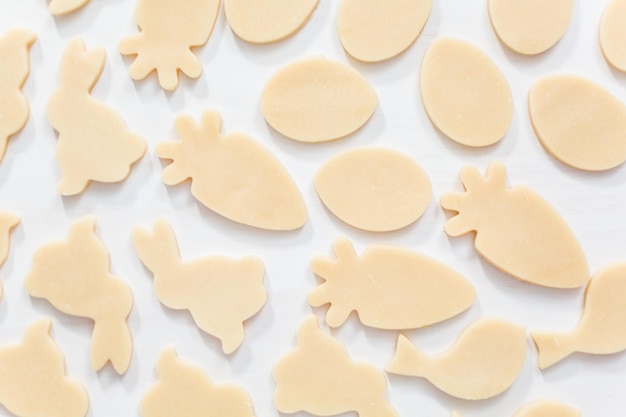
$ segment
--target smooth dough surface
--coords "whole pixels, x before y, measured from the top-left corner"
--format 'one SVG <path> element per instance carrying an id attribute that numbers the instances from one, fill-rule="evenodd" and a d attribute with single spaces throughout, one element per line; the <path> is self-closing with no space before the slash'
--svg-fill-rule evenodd
<path id="1" fill-rule="evenodd" d="M 140 33 L 123 39 L 119 45 L 120 54 L 137 56 L 130 69 L 131 78 L 138 80 L 143 79 L 156 70 L 161 87 L 169 91 L 175 90 L 179 84 L 179 70 L 191 78 L 198 78 L 202 73 L 202 66 L 199 60 L 190 48 L 204 45 L 209 40 L 217 18 L 221 0 L 138 0 L 135 15 L 136 22 L 140 29 Z"/>
<path id="2" fill-rule="evenodd" d="M 6 260 L 8 256 L 10 245 L 10 236 L 13 229 L 15 227 L 20 223 L 20 217 L 14 214 L 6 212 L 0 212 L 0 266 L 2 266 Z M 2 299 L 3 291 L 3 285 L 0 279 L 0 299 Z"/>
<path id="3" fill-rule="evenodd" d="M 432 0 L 341 0 L 338 15 L 338 31 L 341 42 L 345 50 L 356 59 L 366 62 L 380 62 L 399 55 L 407 49 L 416 41 L 428 19 L 432 6 Z"/>
<path id="4" fill-rule="evenodd" d="M 626 25 L 623 23 L 626 22 L 626 0 L 611 0 L 608 4 L 601 19 L 599 36 L 601 49 L 606 60 L 615 68 L 622 72 L 626 72 Z"/>
<path id="5" fill-rule="evenodd" d="M 61 16 L 75 11 L 81 8 L 87 4 L 91 0 L 51 0 L 49 6 L 49 11 L 52 15 L 57 16 Z"/>
<path id="6" fill-rule="evenodd" d="M 551 400 L 535 400 L 520 408 L 512 417 L 580 417 L 581 413 L 576 409 L 567 405 Z"/>
<path id="7" fill-rule="evenodd" d="M 248 257 L 237 260 L 219 256 L 212 256 L 185 262 L 181 260 L 175 234 L 168 222 L 163 219 L 155 221 L 152 231 L 139 228 L 133 229 L 133 240 L 135 248 L 142 262 L 154 275 L 154 286 L 158 299 L 169 308 L 180 310 L 189 310 L 197 326 L 204 331 L 218 338 L 221 342 L 224 353 L 229 354 L 235 351 L 241 344 L 244 338 L 243 322 L 259 312 L 267 300 L 267 294 L 263 285 L 264 267 L 262 261 L 254 257 Z"/>
<path id="8" fill-rule="evenodd" d="M 443 264 L 423 255 L 405 249 L 388 246 L 371 246 L 359 257 L 349 240 L 341 238 L 336 240 L 333 245 L 336 258 L 316 257 L 311 261 L 311 269 L 325 281 L 309 294 L 309 303 L 315 307 L 330 304 L 326 317 L 326 323 L 331 327 L 339 327 L 345 322 L 352 311 L 356 311 L 362 323 L 371 327 L 383 329 L 410 329 L 428 326 L 450 318 L 468 309 L 475 301 L 476 293 L 473 287 L 462 275 Z"/>
<path id="9" fill-rule="evenodd" d="M 573 12 L 574 0 L 489 0 L 488 5 L 489 15 L 492 26 L 500 41 L 509 48 L 516 52 L 526 55 L 534 55 L 544 52 L 556 44 L 564 34 L 569 24 Z"/>
<path id="10" fill-rule="evenodd" d="M 364 77 L 351 67 L 325 58 L 309 58 L 287 65 L 275 73 L 266 84 L 261 97 L 261 110 L 266 121 L 277 131 L 287 137 L 302 142 L 323 142 L 342 138 L 349 135 L 362 127 L 372 116 L 378 104 L 377 95 Z"/>
<path id="11" fill-rule="evenodd" d="M 43 319 L 34 323 L 25 331 L 22 342 L 16 345 L 9 345 L 0 347 L 0 404 L 13 414 L 19 417 L 86 417 L 89 406 L 89 399 L 86 391 L 82 384 L 75 379 L 66 377 L 65 360 L 63 353 L 49 334 L 52 323 L 50 319 Z"/>
<path id="12" fill-rule="evenodd" d="M 176 120 L 176 128 L 181 140 L 176 142 L 162 142 L 157 145 L 156 152 L 160 158 L 172 160 L 171 164 L 165 168 L 162 174 L 163 182 L 168 185 L 177 185 L 191 178 L 191 194 L 208 208 L 233 221 L 262 229 L 284 231 L 298 229 L 306 223 L 307 213 L 306 206 L 294 181 L 282 165 L 269 151 L 247 135 L 237 132 L 222 136 L 222 123 L 220 114 L 215 111 L 206 111 L 199 125 L 188 116 L 179 116 Z"/>
<path id="13" fill-rule="evenodd" d="M 611 169 L 626 161 L 626 106 L 606 89 L 591 81 L 581 77 L 569 75 L 556 75 L 542 78 L 531 87 L 529 94 L 529 113 L 533 128 L 540 142 L 549 153 L 562 162 L 574 168 L 589 171 L 599 171 Z"/>
<path id="14" fill-rule="evenodd" d="M 91 347 L 91 362 L 94 370 L 100 370 L 110 361 L 118 374 L 124 374 L 128 368 L 132 357 L 132 337 L 126 321 L 132 309 L 133 303 L 133 296 L 129 285 L 110 273 L 109 253 L 95 233 L 96 221 L 94 217 L 89 216 L 76 221 L 72 226 L 67 240 L 48 244 L 38 249 L 33 258 L 33 265 L 25 280 L 25 288 L 31 296 L 46 299 L 59 310 L 70 315 L 92 319 L 94 323 Z"/>
<path id="15" fill-rule="evenodd" d="M 500 162 L 494 162 L 489 165 L 485 178 L 474 167 L 465 167 L 460 174 L 461 180 L 465 189 L 464 193 L 453 192 L 442 195 L 441 206 L 445 209 L 459 213 L 447 221 L 445 231 L 449 236 L 459 236 L 475 231 L 474 245 L 477 252 L 498 269 L 518 279 L 537 285 L 556 288 L 576 288 L 585 285 L 589 279 L 589 269 L 585 254 L 575 235 L 557 211 L 545 200 L 530 188 L 524 186 L 506 187 L 507 178 L 506 167 Z"/>
<path id="16" fill-rule="evenodd" d="M 601 269 L 593 276 L 586 290 L 583 314 L 576 328 L 568 333 L 553 333 L 539 332 L 531 334 L 539 352 L 539 368 L 544 369 L 553 365 L 575 352 L 580 352 L 600 355 L 611 354 L 626 350 L 626 330 L 623 325 L 626 321 L 626 310 L 625 306 L 626 294 L 626 263 L 620 263 Z"/>
<path id="17" fill-rule="evenodd" d="M 321 200 L 332 213 L 345 222 L 357 228 L 368 231 L 383 232 L 396 230 L 408 226 L 420 218 L 427 208 L 432 196 L 432 187 L 427 174 L 413 159 L 398 151 L 377 147 L 364 147 L 346 151 L 332 158 L 321 166 L 315 177 L 315 188 Z"/>
<path id="18" fill-rule="evenodd" d="M 254 417 L 252 401 L 248 393 L 237 385 L 231 384 L 215 384 L 203 370 L 190 363 L 180 360 L 174 348 L 167 348 L 160 355 L 157 362 L 158 382 L 148 389 L 144 395 L 140 406 L 142 417 Z"/>
<path id="19" fill-rule="evenodd" d="M 493 397 L 505 391 L 514 383 L 522 369 L 526 354 L 526 332 L 524 327 L 500 319 L 481 319 L 469 325 L 461 334 L 455 343 L 448 351 L 433 357 L 427 357 L 421 352 L 403 335 L 399 335 L 396 353 L 385 369 L 392 373 L 425 378 L 444 392 L 456 397 L 469 400 L 479 400 Z"/>
<path id="20" fill-rule="evenodd" d="M 280 359 L 274 368 L 273 374 L 276 385 L 274 401 L 279 412 L 290 414 L 303 411 L 320 416 L 329 416 L 354 411 L 361 417 L 397 417 L 397 412 L 386 399 L 387 383 L 383 372 L 371 365 L 353 361 L 345 347 L 337 340 L 320 330 L 316 316 L 309 316 L 298 329 L 297 336 L 298 347 Z"/>
<path id="21" fill-rule="evenodd" d="M 454 141 L 472 147 L 482 147 L 491 145 L 501 140 L 509 129 L 513 115 L 513 102 L 510 87 L 506 79 L 492 60 L 481 50 L 467 42 L 450 38 L 441 38 L 434 41 L 427 50 L 421 65 L 420 82 L 421 95 L 424 107 L 431 122 L 445 135 Z"/>
<path id="22" fill-rule="evenodd" d="M 307 22 L 317 7 L 320 0 L 224 0 L 225 15 L 232 30 L 242 39 L 248 42 L 262 44 L 280 41 L 291 36 L 300 30 Z"/>

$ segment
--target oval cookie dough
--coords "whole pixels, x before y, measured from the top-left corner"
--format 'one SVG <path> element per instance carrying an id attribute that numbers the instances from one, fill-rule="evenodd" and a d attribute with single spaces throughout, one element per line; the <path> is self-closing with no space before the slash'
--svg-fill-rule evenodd
<path id="1" fill-rule="evenodd" d="M 499 40 L 510 49 L 523 55 L 535 55 L 546 51 L 556 44 L 564 34 L 569 24 L 573 12 L 574 0 L 489 0 L 488 5 L 489 15 L 492 26 Z"/>
<path id="2" fill-rule="evenodd" d="M 599 36 L 601 48 L 605 58 L 614 68 L 626 73 L 626 0 L 612 0 L 607 6 L 601 19 Z"/>
<path id="3" fill-rule="evenodd" d="M 529 94 L 529 115 L 536 135 L 546 150 L 560 161 L 572 167 L 589 171 L 599 171 L 611 169 L 626 161 L 626 106 L 598 84 L 581 77 L 569 75 L 556 75 L 542 78 L 531 87 Z"/>
<path id="4" fill-rule="evenodd" d="M 481 147 L 491 145 L 501 140 L 509 129 L 513 115 L 512 94 L 508 83 L 504 76 L 487 55 L 475 46 L 460 40 L 448 38 L 443 38 L 434 41 L 426 52 L 421 66 L 420 83 L 421 95 L 424 107 L 430 120 L 440 131 L 451 139 L 461 144 L 473 147 Z"/>
<path id="5" fill-rule="evenodd" d="M 432 6 L 432 0 L 342 0 L 339 8 L 338 21 L 338 31 L 341 42 L 345 50 L 356 59 L 366 62 L 380 62 L 399 55 L 407 49 L 416 41 L 428 19 Z"/>

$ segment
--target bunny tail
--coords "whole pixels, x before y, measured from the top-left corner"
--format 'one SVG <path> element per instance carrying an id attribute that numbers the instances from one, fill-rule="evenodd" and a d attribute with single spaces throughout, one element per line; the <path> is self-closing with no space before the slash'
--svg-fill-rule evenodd
<path id="1" fill-rule="evenodd" d="M 396 351 L 393 357 L 385 368 L 386 371 L 395 374 L 411 376 L 422 376 L 422 369 L 428 358 L 424 355 L 411 343 L 409 339 L 402 335 L 400 335 L 398 339 Z"/>
<path id="2" fill-rule="evenodd" d="M 538 365 L 541 370 L 545 369 L 557 363 L 574 352 L 575 349 L 569 341 L 566 335 L 543 333 L 533 333 L 531 335 L 539 354 L 539 361 Z"/>
<path id="3" fill-rule="evenodd" d="M 117 373 L 121 375 L 125 373 L 129 366 L 132 355 L 132 337 L 125 319 L 119 319 L 112 321 L 101 320 L 95 322 L 92 338 L 91 353 L 91 359 L 93 370 L 99 370 L 105 366 L 108 361 L 110 361 Z"/>

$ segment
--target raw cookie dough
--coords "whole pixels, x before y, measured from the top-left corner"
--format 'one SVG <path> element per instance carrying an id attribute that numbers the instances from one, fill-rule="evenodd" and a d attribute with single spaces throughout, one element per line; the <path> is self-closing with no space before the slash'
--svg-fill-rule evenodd
<path id="1" fill-rule="evenodd" d="M 101 370 L 109 360 L 118 374 L 124 374 L 129 366 L 132 355 L 132 337 L 126 321 L 133 307 L 133 296 L 129 285 L 110 273 L 110 263 L 108 251 L 95 233 L 96 219 L 89 215 L 72 224 L 67 240 L 49 244 L 36 251 L 33 260 L 33 266 L 25 280 L 25 288 L 32 297 L 44 298 L 62 312 L 75 316 L 88 318 L 94 321 L 91 349 L 91 363 L 94 370 Z"/>
<path id="2" fill-rule="evenodd" d="M 525 186 L 506 187 L 507 174 L 505 165 L 498 161 L 490 164 L 484 179 L 474 167 L 466 167 L 461 170 L 460 176 L 465 189 L 464 193 L 451 192 L 443 195 L 440 205 L 445 209 L 460 213 L 447 221 L 445 230 L 447 234 L 455 237 L 475 231 L 474 246 L 477 252 L 498 269 L 518 279 L 541 286 L 557 288 L 576 288 L 587 284 L 590 275 L 586 257 L 576 237 L 560 215 L 549 203 L 531 189 Z"/>
<path id="3" fill-rule="evenodd" d="M 237 132 L 222 136 L 222 123 L 220 114 L 215 111 L 206 111 L 202 117 L 200 125 L 196 124 L 190 116 L 179 116 L 176 120 L 176 128 L 182 140 L 177 142 L 162 142 L 157 145 L 156 152 L 160 158 L 172 160 L 171 164 L 165 168 L 162 174 L 163 182 L 168 185 L 177 185 L 191 178 L 191 194 L 208 208 L 225 217 L 236 222 L 263 229 L 284 231 L 298 229 L 306 223 L 307 213 L 304 202 L 295 183 L 278 160 L 266 149 L 246 134 Z"/>
<path id="4" fill-rule="evenodd" d="M 417 39 L 428 19 L 432 6 L 432 0 L 342 0 L 340 4 L 337 21 L 339 37 L 344 48 L 350 55 L 358 60 L 366 62 L 380 62 L 396 56 L 408 49 Z"/>
<path id="5" fill-rule="evenodd" d="M 129 71 L 132 79 L 141 80 L 148 76 L 152 71 L 156 70 L 161 87 L 169 91 L 175 90 L 179 84 L 178 69 L 191 78 L 198 78 L 202 72 L 202 65 L 190 48 L 205 45 L 211 36 L 217 17 L 221 0 L 138 0 L 135 15 L 136 22 L 140 29 L 140 33 L 123 39 L 119 45 L 120 54 L 137 56 Z"/>
<path id="6" fill-rule="evenodd" d="M 81 8 L 87 4 L 91 0 L 51 0 L 49 6 L 49 11 L 52 15 L 57 16 L 68 14 L 77 10 Z"/>
<path id="7" fill-rule="evenodd" d="M 599 85 L 582 77 L 570 75 L 555 75 L 545 77 L 536 82 L 530 89 L 528 106 L 531 123 L 540 142 L 549 153 L 562 162 L 574 168 L 589 171 L 599 171 L 611 169 L 626 161 L 626 106 L 608 91 Z"/>
<path id="8" fill-rule="evenodd" d="M 568 333 L 531 333 L 539 353 L 539 369 L 545 369 L 553 365 L 575 352 L 580 352 L 600 355 L 611 354 L 626 350 L 626 306 L 626 263 L 620 263 L 599 270 L 590 281 L 585 293 L 584 311 L 576 328 Z"/>
<path id="9" fill-rule="evenodd" d="M 174 349 L 168 348 L 163 351 L 158 358 L 157 369 L 160 379 L 145 394 L 141 402 L 141 413 L 143 417 L 171 417 L 175 416 L 188 417 L 254 417 L 252 401 L 248 393 L 237 385 L 231 384 L 214 384 L 205 372 L 192 364 L 179 359 Z"/>
<path id="10" fill-rule="evenodd" d="M 433 357 L 427 357 L 421 352 L 403 335 L 399 335 L 396 353 L 386 368 L 387 372 L 408 376 L 423 377 L 443 391 L 453 396 L 468 400 L 478 400 L 490 398 L 502 393 L 514 383 L 522 369 L 526 354 L 526 332 L 524 327 L 500 319 L 481 319 L 469 325 L 461 334 L 454 345 L 448 351 Z"/>
<path id="11" fill-rule="evenodd" d="M 242 39 L 250 43 L 262 44 L 280 41 L 291 36 L 300 30 L 307 22 L 317 7 L 319 0 L 224 0 L 225 15 L 232 30 Z"/>
<path id="12" fill-rule="evenodd" d="M 21 29 L 14 29 L 0 37 L 0 91 L 3 91 L 0 95 L 0 162 L 4 156 L 9 138 L 23 129 L 29 119 L 29 103 L 21 90 L 30 73 L 30 65 L 29 48 L 35 41 L 37 37 L 35 33 L 29 30 Z"/>
<path id="13" fill-rule="evenodd" d="M 3 265 L 7 258 L 10 246 L 10 236 L 12 229 L 20 223 L 20 219 L 19 216 L 10 213 L 4 212 L 0 212 L 0 266 Z M 0 299 L 2 298 L 3 292 L 3 288 L 2 281 L 0 281 Z"/>
<path id="14" fill-rule="evenodd" d="M 536 400 L 520 408 L 512 417 L 582 417 L 579 411 L 571 407 L 554 401 L 546 400 Z M 458 412 L 453 412 L 451 417 L 462 417 Z"/>
<path id="15" fill-rule="evenodd" d="M 387 384 L 384 374 L 372 365 L 353 361 L 346 349 L 341 343 L 320 329 L 315 316 L 309 316 L 301 325 L 297 333 L 298 347 L 282 358 L 275 366 L 273 375 L 277 385 L 274 400 L 277 409 L 282 413 L 290 414 L 302 411 L 320 416 L 329 416 L 354 411 L 361 417 L 397 417 L 397 412 L 386 399 Z"/>
<path id="16" fill-rule="evenodd" d="M 413 329 L 431 325 L 450 318 L 466 310 L 474 303 L 476 296 L 473 286 L 461 275 L 445 265 L 418 253 L 399 248 L 387 246 L 371 246 L 359 258 L 349 240 L 341 238 L 334 241 L 333 247 L 337 260 L 324 257 L 313 258 L 310 268 L 325 281 L 309 294 L 309 303 L 315 307 L 330 304 L 326 317 L 326 323 L 331 327 L 339 327 L 345 322 L 352 311 L 356 311 L 362 323 L 371 327 L 383 329 Z"/>
<path id="17" fill-rule="evenodd" d="M 357 228 L 368 231 L 383 232 L 396 230 L 407 226 L 419 219 L 427 208 L 432 194 L 431 184 L 427 174 L 413 159 L 398 151 L 377 147 L 364 147 L 346 151 L 330 159 L 319 169 L 315 177 L 315 188 L 321 200 L 332 213 L 345 222 Z"/>
<path id="18" fill-rule="evenodd" d="M 266 121 L 281 134 L 296 141 L 313 143 L 335 140 L 347 136 L 361 128 L 372 116 L 378 104 L 377 95 L 364 77 L 351 67 L 325 58 L 318 57 L 301 60 L 283 67 L 272 76 L 264 88 L 261 98 L 261 110 Z"/>
<path id="19" fill-rule="evenodd" d="M 63 353 L 50 336 L 51 320 L 45 319 L 34 323 L 25 331 L 22 343 L 0 347 L 0 403 L 9 411 L 19 417 L 86 417 L 89 406 L 89 399 L 86 391 L 82 384 L 75 379 L 66 377 L 65 360 Z"/>
<path id="20" fill-rule="evenodd" d="M 112 109 L 102 104 L 90 96 L 90 92 L 104 69 L 106 54 L 105 49 L 99 48 L 87 52 L 83 41 L 78 38 L 71 40 L 63 53 L 60 72 L 61 83 L 59 88 L 48 101 L 47 110 L 48 120 L 59 134 L 56 155 L 62 175 L 57 191 L 63 195 L 74 195 L 83 192 L 91 180 L 108 183 L 120 182 L 127 178 L 133 164 L 143 157 L 147 146 L 143 139 L 129 131 L 122 118 Z"/>
<path id="21" fill-rule="evenodd" d="M 175 234 L 166 220 L 160 219 L 155 222 L 152 232 L 138 227 L 133 230 L 133 240 L 135 248 L 142 262 L 154 275 L 154 285 L 157 296 L 162 303 L 170 308 L 180 310 L 189 310 L 197 326 L 204 331 L 218 338 L 221 342 L 224 353 L 229 354 L 235 351 L 241 344 L 244 338 L 243 322 L 259 312 L 266 302 L 267 294 L 263 285 L 264 267 L 262 261 L 254 257 L 248 257 L 237 260 L 219 256 L 211 256 L 187 262 L 181 261 Z"/>
<path id="22" fill-rule="evenodd" d="M 607 62 L 619 71 L 626 72 L 626 25 L 623 23 L 626 22 L 626 0 L 611 0 L 607 5 L 601 20 L 599 38 L 602 52 Z"/>
<path id="23" fill-rule="evenodd" d="M 574 0 L 489 0 L 488 5 L 489 16 L 493 28 L 499 40 L 510 49 L 524 55 L 534 55 L 539 54 L 549 49 L 559 41 L 567 29 L 573 12 Z"/>
<path id="24" fill-rule="evenodd" d="M 509 129 L 513 115 L 513 102 L 510 87 L 505 77 L 491 59 L 481 50 L 467 42 L 449 38 L 442 38 L 434 41 L 426 52 L 421 65 L 420 80 L 421 96 L 426 113 L 433 124 L 445 135 L 456 142 L 472 147 L 482 147 L 494 144 L 502 139 Z"/>

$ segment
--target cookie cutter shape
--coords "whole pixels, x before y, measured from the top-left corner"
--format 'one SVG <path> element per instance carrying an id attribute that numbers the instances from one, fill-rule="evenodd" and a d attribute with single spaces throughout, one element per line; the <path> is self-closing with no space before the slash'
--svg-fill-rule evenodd
<path id="1" fill-rule="evenodd" d="M 559 362 L 574 352 L 580 352 L 599 355 L 611 354 L 626 350 L 626 331 L 623 326 L 626 320 L 626 263 L 621 263 L 600 269 L 591 280 L 586 290 L 583 314 L 576 328 L 568 333 L 550 333 L 540 332 L 531 334 L 539 353 L 539 368 L 545 369 Z"/>
<path id="2" fill-rule="evenodd" d="M 512 417 L 581 417 L 580 411 L 569 406 L 552 400 L 536 400 L 527 404 L 518 410 Z M 462 417 L 458 412 L 453 412 L 451 417 Z"/>
<path id="3" fill-rule="evenodd" d="M 337 22 L 339 37 L 344 48 L 355 59 L 366 62 L 380 62 L 394 57 L 404 52 L 416 41 L 428 19 L 432 8 L 432 0 L 342 0 L 339 7 L 338 18 Z"/>
<path id="4" fill-rule="evenodd" d="M 383 373 L 371 365 L 353 361 L 346 349 L 341 343 L 320 329 L 316 317 L 310 315 L 301 325 L 297 333 L 298 347 L 282 358 L 274 367 L 273 376 L 277 384 L 274 399 L 278 411 L 289 414 L 303 411 L 320 416 L 329 416 L 354 410 L 360 417 L 397 417 L 397 412 L 386 400 L 387 383 Z"/>
<path id="5" fill-rule="evenodd" d="M 465 189 L 464 193 L 446 193 L 441 200 L 441 207 L 459 213 L 447 221 L 445 230 L 448 235 L 455 237 L 476 231 L 474 242 L 475 250 L 496 268 L 518 279 L 541 286 L 556 288 L 576 288 L 585 285 L 589 279 L 589 269 L 585 255 L 573 232 L 554 208 L 533 190 L 525 186 L 506 187 L 507 173 L 503 163 L 497 161 L 490 164 L 484 179 L 474 167 L 466 167 L 461 170 L 460 176 Z"/>
<path id="6" fill-rule="evenodd" d="M 176 128 L 182 140 L 177 142 L 162 142 L 157 145 L 156 152 L 160 158 L 174 161 L 162 173 L 163 182 L 168 185 L 176 185 L 191 178 L 191 194 L 208 208 L 233 221 L 262 229 L 282 231 L 298 229 L 305 224 L 307 215 L 305 204 L 294 181 L 275 157 L 257 142 L 245 134 L 237 132 L 222 136 L 222 123 L 220 114 L 215 111 L 206 111 L 199 126 L 188 116 L 179 116 L 176 120 Z"/>
<path id="7" fill-rule="evenodd" d="M 413 159 L 398 151 L 377 147 L 364 147 L 347 151 L 335 156 L 322 165 L 315 177 L 315 188 L 321 200 L 331 212 L 343 221 L 357 228 L 368 231 L 381 232 L 397 230 L 412 224 L 420 218 L 428 207 L 432 194 L 432 187 L 427 174 Z"/>
<path id="8" fill-rule="evenodd" d="M 247 257 L 237 260 L 219 256 L 211 256 L 187 262 L 181 261 L 175 234 L 168 222 L 163 219 L 155 221 L 152 231 L 137 228 L 133 229 L 133 240 L 135 248 L 142 262 L 154 275 L 154 286 L 158 299 L 167 307 L 178 310 L 189 310 L 197 326 L 204 331 L 220 340 L 225 354 L 231 354 L 240 346 L 244 338 L 243 322 L 258 313 L 266 302 L 267 294 L 263 285 L 264 267 L 262 261 L 254 257 Z"/>
<path id="9" fill-rule="evenodd" d="M 9 138 L 23 129 L 27 122 L 30 115 L 29 104 L 22 89 L 30 73 L 30 65 L 29 48 L 37 38 L 36 34 L 30 30 L 20 29 L 15 29 L 9 31 L 0 37 L 0 89 L 3 93 L 0 97 L 0 162 L 4 156 Z"/>
<path id="10" fill-rule="evenodd" d="M 492 60 L 481 50 L 467 42 L 450 38 L 441 38 L 434 41 L 425 53 L 420 70 L 420 88 L 423 105 L 430 120 L 441 132 L 455 142 L 472 147 L 482 147 L 494 144 L 501 140 L 509 130 L 513 116 L 513 102 L 511 90 L 507 80 Z"/>
<path id="11" fill-rule="evenodd" d="M 534 55 L 542 53 L 554 46 L 562 37 L 568 28 L 574 8 L 574 0 L 556 0 L 549 2 L 538 0 L 488 0 L 488 8 L 491 24 L 498 38 L 505 46 L 518 53 L 525 55 Z"/>
<path id="12" fill-rule="evenodd" d="M 180 359 L 173 347 L 163 350 L 158 359 L 157 370 L 160 380 L 146 392 L 141 402 L 141 413 L 143 417 L 165 417 L 176 416 L 197 417 L 254 417 L 252 401 L 248 393 L 237 385 L 231 384 L 214 384 L 206 373 L 201 369 Z"/>
<path id="13" fill-rule="evenodd" d="M 396 353 L 386 368 L 387 372 L 403 375 L 425 378 L 438 388 L 452 396 L 468 400 L 479 400 L 493 397 L 507 390 L 516 380 L 522 369 L 526 354 L 526 332 L 524 327 L 500 319 L 481 319 L 465 328 L 455 343 L 449 350 L 433 357 L 427 357 L 420 351 L 403 335 L 399 335 Z"/>
<path id="14" fill-rule="evenodd" d="M 460 274 L 447 266 L 421 254 L 399 248 L 387 246 L 371 246 L 359 257 L 348 239 L 342 238 L 335 240 L 333 246 L 337 260 L 321 257 L 314 258 L 311 263 L 312 270 L 325 281 L 309 294 L 309 303 L 314 307 L 330 304 L 326 317 L 326 323 L 331 327 L 340 327 L 352 311 L 356 311 L 361 322 L 368 326 L 381 329 L 414 329 L 437 323 L 450 318 L 468 309 L 475 301 L 476 293 L 472 285 Z"/>
<path id="15" fill-rule="evenodd" d="M 10 245 L 10 236 L 13 229 L 15 227 L 20 223 L 20 217 L 14 214 L 6 212 L 0 212 L 0 266 L 2 266 L 6 260 L 8 256 Z M 0 299 L 2 298 L 3 292 L 3 288 L 2 281 L 0 281 Z"/>
<path id="16" fill-rule="evenodd" d="M 248 42 L 258 44 L 266 44 L 281 41 L 293 35 L 305 26 L 318 5 L 319 0 L 259 0 L 252 2 L 245 0 L 224 0 L 224 6 L 225 14 L 229 24 L 234 33 L 242 39 Z"/>
<path id="17" fill-rule="evenodd" d="M 534 83 L 529 92 L 528 105 L 530 119 L 535 133 L 543 147 L 555 158 L 571 167 L 588 171 L 601 171 L 614 168 L 626 161 L 626 105 L 601 86 L 585 78 L 571 75 L 553 75 L 545 77 Z"/>
<path id="18" fill-rule="evenodd" d="M 49 11 L 52 15 L 56 16 L 60 16 L 68 14 L 77 10 L 85 6 L 90 0 L 51 0 L 49 6 Z"/>
<path id="19" fill-rule="evenodd" d="M 12 413 L 20 417 L 38 417 L 42 416 L 57 417 L 83 417 L 87 415 L 89 404 L 88 394 L 82 384 L 76 380 L 66 376 L 65 361 L 63 353 L 50 336 L 51 320 L 45 319 L 33 323 L 25 332 L 21 344 L 0 347 L 0 403 Z"/>
<path id="20" fill-rule="evenodd" d="M 95 233 L 96 221 L 94 217 L 89 216 L 76 221 L 71 227 L 67 240 L 48 244 L 37 250 L 33 259 L 33 266 L 25 280 L 25 289 L 33 297 L 46 299 L 57 309 L 67 314 L 92 319 L 94 323 L 91 347 L 91 362 L 93 370 L 101 370 L 109 360 L 118 374 L 124 374 L 129 366 L 132 355 L 132 337 L 126 321 L 133 307 L 133 296 L 129 285 L 110 273 L 110 262 L 107 250 Z"/>
<path id="21" fill-rule="evenodd" d="M 129 71 L 132 79 L 141 80 L 148 76 L 151 72 L 156 70 L 161 87 L 169 91 L 175 90 L 179 84 L 179 70 L 191 78 L 198 78 L 202 73 L 202 66 L 197 56 L 192 52 L 191 48 L 205 45 L 208 41 L 214 28 L 220 6 L 221 0 L 138 0 L 135 15 L 136 22 L 140 29 L 140 33 L 123 39 L 119 44 L 119 52 L 124 55 L 137 55 Z"/>
<path id="22" fill-rule="evenodd" d="M 371 118 L 378 104 L 378 98 L 375 92 L 364 77 L 351 67 L 322 57 L 315 57 L 302 60 L 289 64 L 276 72 L 266 84 L 261 97 L 261 110 L 267 123 L 284 136 L 300 142 L 316 143 L 340 139 L 353 133 L 359 129 Z"/>
<path id="23" fill-rule="evenodd" d="M 626 72 L 626 28 L 623 23 L 626 19 L 626 0 L 611 0 L 606 7 L 601 20 L 599 38 L 602 52 L 607 62 L 619 71 Z"/>
<path id="24" fill-rule="evenodd" d="M 87 52 L 83 41 L 77 37 L 69 42 L 62 56 L 60 73 L 61 82 L 60 87 L 49 99 L 47 107 L 47 116 L 54 129 L 59 132 L 56 154 L 62 177 L 57 190 L 61 195 L 74 195 L 83 192 L 91 180 L 113 184 L 122 181 L 128 177 L 133 164 L 143 157 L 147 146 L 143 139 L 129 131 L 124 121 L 115 111 L 91 97 L 90 92 L 102 73 L 106 58 L 105 49 L 97 48 Z"/>

